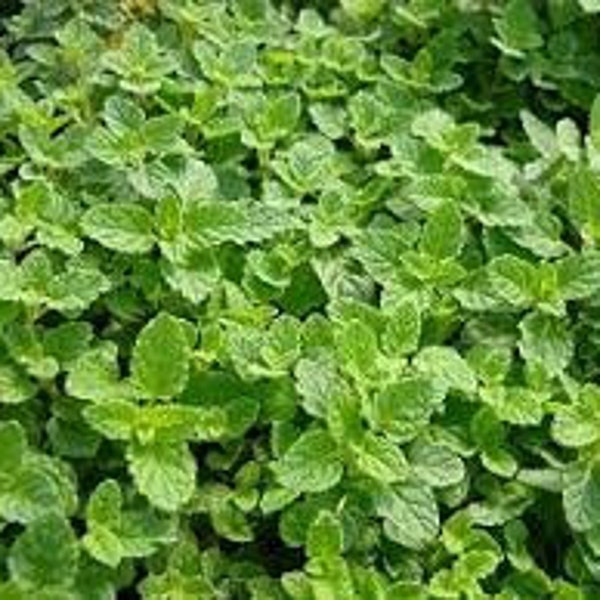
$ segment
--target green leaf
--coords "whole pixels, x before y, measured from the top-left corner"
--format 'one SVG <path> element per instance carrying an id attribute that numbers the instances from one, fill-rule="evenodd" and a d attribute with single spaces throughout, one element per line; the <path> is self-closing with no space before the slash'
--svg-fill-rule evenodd
<path id="1" fill-rule="evenodd" d="M 82 541 L 85 548 L 96 560 L 115 568 L 122 559 L 123 549 L 119 537 L 112 531 L 119 528 L 121 524 L 121 517 L 120 513 L 122 504 L 121 490 L 117 482 L 113 480 L 106 480 L 97 487 L 91 496 L 86 509 L 86 513 L 88 525 L 88 531 Z"/>
<path id="2" fill-rule="evenodd" d="M 63 463 L 46 455 L 25 451 L 21 456 L 20 461 L 12 464 L 10 469 L 5 471 L 0 488 L 0 513 L 5 520 L 11 522 L 28 523 L 48 514 L 70 515 L 75 511 L 77 503 L 77 493 L 72 476 Z M 11 457 L 17 459 L 16 453 Z"/>
<path id="3" fill-rule="evenodd" d="M 540 155 L 546 158 L 555 158 L 558 153 L 557 139 L 551 128 L 541 121 L 533 114 L 527 111 L 521 111 L 520 115 L 522 123 L 526 133 L 535 149 L 539 152 Z"/>
<path id="4" fill-rule="evenodd" d="M 346 322 L 343 322 L 336 336 L 336 344 L 342 363 L 349 373 L 359 379 L 363 377 L 368 377 L 378 352 L 377 347 L 377 338 L 375 332 L 365 323 L 356 319 L 352 319 Z"/>
<path id="5" fill-rule="evenodd" d="M 19 423 L 15 421 L 5 421 L 0 424 L 0 472 L 7 473 L 19 469 L 21 463 L 27 447 L 27 441 L 24 430 Z"/>
<path id="6" fill-rule="evenodd" d="M 381 343 L 383 351 L 391 357 L 397 357 L 414 352 L 418 347 L 421 335 L 421 315 L 415 303 L 410 301 L 406 301 L 401 303 L 392 310 L 386 320 L 386 325 L 381 337 Z"/>
<path id="7" fill-rule="evenodd" d="M 408 376 L 380 389 L 366 405 L 367 416 L 373 427 L 388 434 L 391 439 L 403 442 L 413 438 L 426 427 L 435 409 L 439 406 L 442 399 L 439 392 L 432 384 L 430 380 L 419 377 Z"/>
<path id="8" fill-rule="evenodd" d="M 84 417 L 89 425 L 108 439 L 115 440 L 128 440 L 133 437 L 136 417 L 138 412 L 135 405 L 132 402 L 115 400 L 93 405 L 86 408 L 83 412 Z"/>
<path id="9" fill-rule="evenodd" d="M 224 500 L 212 505 L 210 511 L 211 524 L 217 533 L 224 538 L 233 542 L 241 543 L 250 542 L 254 539 L 254 535 L 250 526 L 243 512 L 231 501 Z"/>
<path id="10" fill-rule="evenodd" d="M 188 235 L 200 244 L 231 242 L 242 244 L 250 242 L 259 242 L 269 239 L 295 225 L 294 219 L 282 208 L 273 206 L 266 206 L 241 200 L 234 202 L 197 202 L 190 209 L 186 218 L 186 226 Z"/>
<path id="11" fill-rule="evenodd" d="M 520 353 L 528 363 L 540 365 L 552 375 L 558 375 L 565 370 L 572 358 L 573 350 L 573 340 L 564 321 L 554 317 L 540 313 L 531 313 L 518 325 L 521 332 L 521 340 L 519 344 Z"/>
<path id="12" fill-rule="evenodd" d="M 128 449 L 127 457 L 129 469 L 132 475 L 137 488 L 157 508 L 170 512 L 177 511 L 191 499 L 195 489 L 196 469 L 196 463 L 186 443 L 173 443 L 157 441 L 151 444 L 132 443 Z"/>
<path id="13" fill-rule="evenodd" d="M 496 346 L 485 342 L 471 348 L 468 353 L 467 360 L 472 369 L 476 372 L 478 378 L 488 385 L 498 383 L 502 383 L 507 375 L 511 365 L 512 357 L 512 349 L 507 346 Z"/>
<path id="14" fill-rule="evenodd" d="M 88 530 L 82 541 L 84 547 L 94 559 L 110 567 L 116 568 L 124 558 L 139 558 L 152 555 L 163 544 L 171 543 L 175 540 L 173 524 L 170 519 L 155 514 L 149 510 L 123 510 L 123 497 L 118 483 L 113 480 L 105 480 L 95 489 L 90 498 L 86 510 L 87 526 Z"/>
<path id="15" fill-rule="evenodd" d="M 341 479 L 343 472 L 343 465 L 337 445 L 327 432 L 323 430 L 316 429 L 302 434 L 298 440 L 290 447 L 274 468 L 278 481 L 285 487 L 298 492 L 322 492 L 335 486 Z"/>
<path id="16" fill-rule="evenodd" d="M 309 106 L 308 110 L 313 121 L 320 132 L 327 137 L 333 140 L 338 139 L 343 137 L 346 129 L 346 115 L 343 109 L 334 105 L 323 103 L 313 103 Z"/>
<path id="17" fill-rule="evenodd" d="M 4 365 L 0 365 L 0 403 L 7 404 L 19 404 L 28 400 L 34 396 L 36 392 L 36 387 L 21 369 L 16 366 Z M 38 362 L 35 366 L 39 366 Z"/>
<path id="18" fill-rule="evenodd" d="M 578 226 L 582 228 L 582 233 L 585 238 L 589 238 L 596 240 L 600 239 L 600 218 L 599 214 L 600 200 L 600 179 L 597 174 L 585 166 L 579 166 L 574 173 L 569 182 L 569 212 L 571 217 Z M 598 109 L 600 112 L 600 101 L 598 101 Z"/>
<path id="19" fill-rule="evenodd" d="M 493 407 L 496 416 L 502 421 L 516 425 L 538 425 L 544 417 L 544 403 L 547 399 L 547 395 L 543 391 L 531 389 L 521 386 L 492 386 L 481 390 L 480 395 L 483 402 Z"/>
<path id="20" fill-rule="evenodd" d="M 462 248 L 464 235 L 462 218 L 460 212 L 455 203 L 449 202 L 441 205 L 433 211 L 426 221 L 420 243 L 420 250 L 438 261 L 457 256 Z"/>
<path id="21" fill-rule="evenodd" d="M 523 50 L 532 50 L 540 47 L 543 43 L 543 39 L 540 34 L 538 17 L 532 4 L 529 0 L 511 0 L 505 5 L 501 18 L 495 21 L 496 29 L 503 43 L 507 46 L 508 50 L 518 51 Z"/>
<path id="22" fill-rule="evenodd" d="M 123 41 L 118 50 L 112 50 L 104 55 L 103 62 L 107 68 L 121 76 L 120 85 L 124 90 L 139 94 L 152 94 L 160 89 L 163 78 L 173 70 L 175 65 L 173 60 L 165 54 L 158 44 L 153 32 L 139 22 L 135 22 L 125 32 Z"/>
<path id="23" fill-rule="evenodd" d="M 600 524 L 599 498 L 600 494 L 600 466 L 595 463 L 590 465 L 580 464 L 573 467 L 567 474 L 563 496 L 563 502 L 566 518 L 572 528 L 576 531 L 587 531 Z"/>
<path id="24" fill-rule="evenodd" d="M 136 204 L 113 203 L 111 204 L 98 204 L 89 209 L 82 217 L 81 226 L 85 234 L 110 249 L 127 253 L 142 253 L 149 252 L 154 245 L 153 220 L 152 215 L 141 206 Z"/>
<path id="25" fill-rule="evenodd" d="M 106 100 L 103 113 L 104 120 L 109 129 L 119 135 L 124 135 L 130 132 L 138 131 L 143 127 L 145 119 L 145 114 L 142 108 L 136 103 L 122 95 L 113 95 Z"/>
<path id="26" fill-rule="evenodd" d="M 24 532 L 17 539 L 11 548 L 9 559 L 9 569 L 13 578 L 22 583 L 40 588 L 63 585 L 68 586 L 74 581 L 79 553 L 76 538 L 68 522 L 58 515 L 50 514 L 31 523 Z"/>
<path id="27" fill-rule="evenodd" d="M 71 365 L 87 350 L 92 339 L 93 333 L 92 327 L 87 322 L 68 322 L 51 329 L 46 330 L 43 340 L 44 350 L 45 354 L 53 356 L 63 368 Z"/>
<path id="28" fill-rule="evenodd" d="M 303 358 L 298 361 L 295 370 L 296 388 L 301 398 L 303 408 L 311 415 L 322 417 L 326 415 L 329 405 L 340 392 L 344 389 L 340 378 L 336 371 L 336 366 L 333 360 Z"/>
<path id="29" fill-rule="evenodd" d="M 176 318 L 167 313 L 163 312 L 146 324 L 137 337 L 132 356 L 131 369 L 133 379 L 145 396 L 153 398 L 171 398 L 181 393 L 187 384 L 190 358 L 190 347 L 182 323 Z"/>
<path id="30" fill-rule="evenodd" d="M 178 291 L 188 300 L 196 304 L 203 302 L 216 287 L 221 277 L 218 261 L 216 256 L 212 249 L 187 246 L 179 251 L 176 256 L 162 263 L 162 275 L 171 288 Z"/>
<path id="31" fill-rule="evenodd" d="M 593 146 L 597 149 L 600 149 L 600 94 L 594 100 L 591 108 L 590 115 L 590 135 Z"/>
<path id="32" fill-rule="evenodd" d="M 197 600 L 200 598 L 210 598 L 213 594 L 214 588 L 201 573 L 197 575 L 181 573 L 178 570 L 160 575 L 151 574 L 142 582 L 141 589 L 144 600 L 162 600 L 166 598 L 170 599 L 185 600 Z"/>
<path id="33" fill-rule="evenodd" d="M 473 372 L 468 364 L 454 348 L 442 346 L 431 346 L 425 348 L 419 352 L 414 362 L 415 366 L 419 372 L 431 378 L 444 389 L 452 389 L 462 391 L 466 393 L 472 393 L 476 391 L 477 387 L 477 380 Z"/>
<path id="34" fill-rule="evenodd" d="M 132 392 L 119 378 L 117 359 L 118 348 L 110 341 L 89 350 L 80 356 L 74 363 L 69 371 L 66 382 L 66 391 L 73 397 L 90 400 L 108 400 L 118 398 L 128 398 Z"/>
<path id="35" fill-rule="evenodd" d="M 464 479 L 466 472 L 464 464 L 460 457 L 445 446 L 418 442 L 411 447 L 409 455 L 409 460 L 411 467 L 417 478 L 433 488 L 450 486 L 459 484 Z"/>
<path id="36" fill-rule="evenodd" d="M 558 288 L 562 298 L 568 300 L 584 299 L 592 296 L 600 291 L 600 255 L 594 252 L 590 252 L 571 256 L 565 258 L 555 264 L 558 283 Z"/>
<path id="37" fill-rule="evenodd" d="M 439 528 L 439 513 L 434 494 L 428 486 L 411 482 L 407 482 L 382 491 L 380 496 L 376 498 L 376 506 L 377 514 L 384 519 L 384 532 L 389 539 L 410 549 L 421 550 L 436 539 Z"/>
<path id="38" fill-rule="evenodd" d="M 383 483 L 393 483 L 404 480 L 408 477 L 409 471 L 408 463 L 400 447 L 382 436 L 377 436 L 368 431 L 360 442 L 351 446 L 355 454 L 356 466 L 361 472 Z"/>
<path id="39" fill-rule="evenodd" d="M 485 467 L 493 473 L 503 477 L 513 477 L 518 468 L 518 465 L 515 459 L 506 447 L 506 434 L 504 426 L 499 420 L 494 411 L 489 408 L 483 408 L 474 415 L 471 421 L 470 430 L 473 440 L 480 450 L 482 454 L 481 458 Z"/>
<path id="40" fill-rule="evenodd" d="M 552 427 L 553 438 L 559 443 L 568 447 L 583 447 L 595 443 L 600 437 L 600 390 L 596 385 L 587 384 L 580 390 L 575 399 L 570 403 L 557 406 Z"/>
<path id="41" fill-rule="evenodd" d="M 171 152 L 177 146 L 182 129 L 182 122 L 179 116 L 170 114 L 151 118 L 144 123 L 141 133 L 145 144 L 148 151 L 158 154 Z"/>
<path id="42" fill-rule="evenodd" d="M 307 539 L 307 555 L 311 558 L 317 558 L 326 559 L 336 557 L 342 553 L 343 547 L 343 531 L 342 526 L 339 520 L 335 515 L 328 511 L 321 511 L 308 530 Z"/>
<path id="43" fill-rule="evenodd" d="M 377 16 L 382 11 L 384 4 L 384 0 L 341 0 L 341 4 L 344 10 L 351 16 L 356 19 L 371 19 Z"/>
<path id="44" fill-rule="evenodd" d="M 537 297 L 537 272 L 534 266 L 523 260 L 511 255 L 505 255 L 492 260 L 488 266 L 489 277 L 492 288 L 502 299 L 511 304 L 520 307 L 527 307 L 534 303 Z"/>

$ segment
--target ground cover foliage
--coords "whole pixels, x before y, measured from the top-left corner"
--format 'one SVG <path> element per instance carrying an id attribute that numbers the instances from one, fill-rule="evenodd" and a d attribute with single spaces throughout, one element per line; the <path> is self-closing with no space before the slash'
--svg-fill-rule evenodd
<path id="1" fill-rule="evenodd" d="M 3 6 L 0 64 L 0 599 L 5 600 L 485 600 L 589 600 L 600 597 L 600 102 L 600 1 L 591 0 L 355 0 L 270 3 L 266 0 L 30 0 Z"/>

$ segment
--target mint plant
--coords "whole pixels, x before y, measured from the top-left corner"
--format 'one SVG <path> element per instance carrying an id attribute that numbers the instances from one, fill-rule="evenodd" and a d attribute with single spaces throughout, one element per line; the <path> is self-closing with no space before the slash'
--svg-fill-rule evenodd
<path id="1" fill-rule="evenodd" d="M 0 7 L 0 600 L 593 600 L 600 597 L 600 282 L 600 5 L 596 0 L 25 0 Z"/>

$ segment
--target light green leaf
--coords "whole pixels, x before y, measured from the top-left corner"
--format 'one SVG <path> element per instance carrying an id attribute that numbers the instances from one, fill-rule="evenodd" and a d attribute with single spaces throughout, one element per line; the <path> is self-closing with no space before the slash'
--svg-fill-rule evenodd
<path id="1" fill-rule="evenodd" d="M 139 491 L 148 498 L 153 505 L 160 509 L 170 512 L 177 511 L 190 500 L 194 492 L 196 475 L 196 463 L 186 443 L 157 442 L 149 444 L 132 443 L 128 449 L 127 458 L 130 472 Z"/>
<path id="2" fill-rule="evenodd" d="M 341 4 L 344 10 L 352 17 L 356 19 L 371 19 L 376 17 L 382 10 L 386 0 L 341 0 Z"/>
<path id="3" fill-rule="evenodd" d="M 36 391 L 36 387 L 33 383 L 19 367 L 8 365 L 0 365 L 0 404 L 18 404 L 27 401 L 35 395 Z"/>
<path id="4" fill-rule="evenodd" d="M 597 149 L 600 149 L 600 95 L 597 95 L 592 105 L 590 113 L 590 135 L 593 146 Z"/>
<path id="5" fill-rule="evenodd" d="M 161 544 L 171 542 L 175 539 L 173 524 L 169 517 L 155 515 L 150 509 L 123 510 L 123 497 L 117 481 L 108 479 L 99 484 L 90 497 L 86 510 L 87 531 L 82 541 L 84 547 L 93 558 L 109 567 L 116 568 L 124 558 L 138 558 L 152 555 Z"/>
<path id="6" fill-rule="evenodd" d="M 148 119 L 144 124 L 141 133 L 145 144 L 148 151 L 159 154 L 173 151 L 177 146 L 182 129 L 183 124 L 181 118 L 175 114 L 168 114 Z"/>
<path id="7" fill-rule="evenodd" d="M 144 253 L 151 250 L 155 241 L 153 230 L 153 216 L 141 206 L 136 204 L 112 203 L 94 205 L 83 216 L 81 222 L 82 229 L 85 234 L 110 249 L 126 253 Z"/>
<path id="8" fill-rule="evenodd" d="M 45 455 L 27 451 L 21 455 L 21 463 L 17 462 L 13 464 L 11 468 L 6 470 L 0 488 L 0 515 L 6 520 L 10 522 L 28 523 L 48 514 L 70 515 L 75 511 L 77 503 L 77 492 L 71 474 L 62 462 Z M 19 443 L 12 439 L 12 444 Z M 10 452 L 16 452 L 14 447 Z M 13 454 L 13 458 L 18 458 Z"/>
<path id="9" fill-rule="evenodd" d="M 376 506 L 377 514 L 384 519 L 384 532 L 389 539 L 408 548 L 416 550 L 422 550 L 437 537 L 439 529 L 439 513 L 435 497 L 432 491 L 428 486 L 421 483 L 405 482 L 394 487 L 382 490 L 376 499 Z"/>
<path id="10" fill-rule="evenodd" d="M 244 244 L 250 242 L 260 242 L 271 238 L 296 224 L 295 220 L 282 208 L 269 205 L 241 201 L 197 202 L 191 207 L 186 218 L 186 230 L 189 236 L 200 244 L 218 244 L 229 241 L 238 244 Z"/>
<path id="11" fill-rule="evenodd" d="M 520 307 L 525 307 L 534 303 L 537 296 L 537 271 L 533 265 L 512 255 L 505 255 L 492 260 L 488 266 L 490 281 L 492 288 L 503 300 Z"/>
<path id="12" fill-rule="evenodd" d="M 579 392 L 577 396 L 571 403 L 558 405 L 555 410 L 555 415 L 552 425 L 552 436 L 559 443 L 567 447 L 583 447 L 595 443 L 600 437 L 600 388 L 593 384 L 586 384 Z"/>
<path id="13" fill-rule="evenodd" d="M 417 370 L 421 373 L 432 378 L 443 389 L 452 389 L 462 391 L 466 393 L 472 393 L 476 391 L 477 387 L 477 380 L 474 373 L 469 365 L 454 348 L 442 346 L 430 346 L 421 350 L 415 359 L 414 363 Z"/>
<path id="14" fill-rule="evenodd" d="M 82 399 L 98 401 L 125 398 L 131 396 L 131 389 L 119 379 L 117 360 L 118 347 L 110 342 L 106 342 L 84 353 L 77 359 L 69 370 L 66 382 L 66 391 L 73 397 Z"/>
<path id="15" fill-rule="evenodd" d="M 343 388 L 340 377 L 336 371 L 336 363 L 331 359 L 318 359 L 302 358 L 297 364 L 295 370 L 296 388 L 302 399 L 302 406 L 309 414 L 320 417 L 325 417 L 329 406 L 335 397 Z"/>
<path id="16" fill-rule="evenodd" d="M 493 407 L 495 413 L 500 420 L 515 425 L 538 425 L 544 417 L 544 402 L 548 398 L 542 391 L 532 389 L 522 386 L 491 386 L 481 390 L 480 395 L 483 402 Z"/>
<path id="17" fill-rule="evenodd" d="M 321 511 L 308 530 L 307 539 L 307 555 L 311 558 L 319 558 L 326 559 L 340 555 L 343 550 L 343 531 L 342 526 L 338 518 L 332 513 L 328 511 Z"/>
<path id="18" fill-rule="evenodd" d="M 222 537 L 233 542 L 241 543 L 253 541 L 254 537 L 252 529 L 244 513 L 233 502 L 228 499 L 223 499 L 222 501 L 213 503 L 210 509 L 210 515 L 211 523 L 216 532 Z"/>
<path id="19" fill-rule="evenodd" d="M 409 465 L 400 447 L 384 437 L 368 432 L 360 442 L 351 446 L 355 454 L 356 466 L 361 472 L 383 483 L 393 483 L 407 479 L 409 472 Z"/>
<path id="20" fill-rule="evenodd" d="M 433 444 L 416 442 L 411 448 L 409 454 L 409 459 L 410 465 L 417 478 L 433 488 L 440 487 L 445 487 L 458 484 L 464 479 L 466 473 L 465 466 L 461 458 L 445 446 Z"/>
<path id="21" fill-rule="evenodd" d="M 0 472 L 3 475 L 18 470 L 20 466 L 27 447 L 27 441 L 24 430 L 18 422 L 14 421 L 5 421 L 0 424 Z"/>
<path id="22" fill-rule="evenodd" d="M 594 463 L 590 465 L 582 464 L 575 465 L 567 474 L 563 496 L 563 503 L 567 520 L 571 527 L 576 531 L 587 531 L 600 524 L 600 464 Z"/>
<path id="23" fill-rule="evenodd" d="M 558 153 L 558 148 L 556 136 L 550 127 L 538 119 L 535 115 L 525 110 L 520 112 L 521 121 L 531 143 L 541 156 L 548 158 L 555 158 Z"/>
<path id="24" fill-rule="evenodd" d="M 507 375 L 511 365 L 512 357 L 512 349 L 509 345 L 504 346 L 487 343 L 484 339 L 484 343 L 472 347 L 469 351 L 466 358 L 469 364 L 476 374 L 478 378 L 488 385 L 502 383 Z"/>
<path id="25" fill-rule="evenodd" d="M 522 55 L 517 51 L 533 50 L 540 47 L 543 43 L 543 39 L 540 33 L 540 25 L 538 17 L 530 0 L 509 0 L 504 7 L 501 18 L 495 20 L 495 27 L 502 41 L 509 53 L 513 52 L 519 57 Z"/>
<path id="26" fill-rule="evenodd" d="M 132 355 L 131 369 L 134 382 L 139 386 L 144 395 L 153 398 L 171 398 L 181 393 L 187 384 L 190 356 L 190 346 L 183 326 L 178 319 L 166 313 L 162 312 L 146 325 L 138 335 Z"/>
<path id="27" fill-rule="evenodd" d="M 593 171 L 588 167 L 583 165 L 578 167 L 569 179 L 569 212 L 571 217 L 582 230 L 582 235 L 593 240 L 600 240 L 600 178 L 597 173 Z M 598 100 L 598 110 L 600 113 L 600 100 Z"/>
<path id="28" fill-rule="evenodd" d="M 31 523 L 24 532 L 17 539 L 11 549 L 8 563 L 11 574 L 15 580 L 40 588 L 47 586 L 69 585 L 74 580 L 79 552 L 75 535 L 68 522 L 58 515 L 52 513 Z"/>
<path id="29" fill-rule="evenodd" d="M 386 319 L 386 325 L 381 337 L 381 343 L 383 351 L 391 357 L 399 357 L 415 351 L 418 347 L 421 334 L 421 316 L 415 302 L 405 301 L 395 306 Z"/>
<path id="30" fill-rule="evenodd" d="M 337 445 L 327 432 L 317 429 L 305 433 L 291 446 L 274 468 L 278 480 L 285 487 L 298 492 L 322 492 L 336 485 L 341 479 L 343 472 L 343 465 Z"/>
<path id="31" fill-rule="evenodd" d="M 429 380 L 421 377 L 406 376 L 376 392 L 374 396 L 366 405 L 367 417 L 374 428 L 387 434 L 395 441 L 402 442 L 412 439 L 427 425 L 432 414 L 443 398 L 439 391 L 435 388 Z"/>
<path id="32" fill-rule="evenodd" d="M 85 408 L 83 412 L 84 417 L 89 425 L 108 439 L 115 440 L 128 440 L 132 438 L 135 430 L 135 425 L 138 414 L 138 410 L 135 404 L 129 401 L 113 400 L 92 405 Z"/>
<path id="33" fill-rule="evenodd" d="M 339 330 L 336 333 L 336 347 L 340 356 L 342 363 L 349 373 L 358 379 L 364 377 L 368 377 L 373 368 L 378 352 L 378 347 L 376 333 L 365 323 L 356 319 L 351 319 L 342 323 Z"/>
<path id="34" fill-rule="evenodd" d="M 502 477 L 513 477 L 519 467 L 516 460 L 506 447 L 506 430 L 492 409 L 487 407 L 478 411 L 471 420 L 470 429 L 473 440 L 480 450 L 482 462 L 486 468 L 493 473 Z"/>
<path id="35" fill-rule="evenodd" d="M 573 355 L 573 339 L 564 321 L 558 318 L 540 313 L 531 313 L 521 321 L 519 328 L 521 332 L 521 340 L 519 344 L 519 350 L 524 359 L 529 363 L 540 365 L 551 375 L 559 375 L 568 365 Z"/>
<path id="36" fill-rule="evenodd" d="M 144 600 L 197 600 L 205 598 L 209 599 L 214 596 L 214 588 L 206 579 L 203 575 L 199 574 L 195 575 L 184 573 L 177 571 L 169 571 L 161 575 L 150 574 L 143 582 L 140 587 Z"/>
<path id="37" fill-rule="evenodd" d="M 460 211 L 454 202 L 450 202 L 442 204 L 431 213 L 426 222 L 420 244 L 420 250 L 435 259 L 440 261 L 458 255 L 462 247 L 464 234 L 463 227 L 463 223 Z"/>

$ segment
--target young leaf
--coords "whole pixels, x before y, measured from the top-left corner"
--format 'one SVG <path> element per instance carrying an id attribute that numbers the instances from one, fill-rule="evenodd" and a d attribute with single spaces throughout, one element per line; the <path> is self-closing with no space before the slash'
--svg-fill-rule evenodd
<path id="1" fill-rule="evenodd" d="M 188 379 L 190 352 L 190 346 L 182 323 L 176 318 L 166 312 L 162 312 L 146 325 L 138 335 L 132 355 L 131 368 L 133 379 L 146 397 L 167 399 L 179 395 L 184 389 Z"/>
<path id="2" fill-rule="evenodd" d="M 327 511 L 322 511 L 311 525 L 308 531 L 307 538 L 307 553 L 310 558 L 319 558 L 324 559 L 333 558 L 340 555 L 343 550 L 343 532 L 342 525 L 337 517 L 333 514 Z"/>
<path id="3" fill-rule="evenodd" d="M 16 581 L 38 588 L 63 585 L 67 587 L 74 581 L 77 565 L 79 550 L 76 537 L 68 522 L 57 514 L 51 513 L 31 523 L 27 528 L 17 539 L 11 548 L 9 558 L 9 569 L 12 576 Z"/>
<path id="4" fill-rule="evenodd" d="M 425 224 L 420 244 L 420 250 L 437 260 L 442 260 L 454 257 L 460 252 L 463 242 L 464 231 L 462 218 L 459 210 L 455 203 L 449 202 L 439 206 L 428 218 Z"/>
<path id="5" fill-rule="evenodd" d="M 600 149 L 600 94 L 594 100 L 591 108 L 590 117 L 590 135 L 593 146 L 597 149 Z"/>
<path id="6" fill-rule="evenodd" d="M 81 225 L 85 234 L 110 249 L 126 253 L 144 253 L 150 251 L 154 244 L 153 219 L 150 213 L 141 206 L 134 204 L 98 204 L 89 209 L 82 218 Z"/>
<path id="7" fill-rule="evenodd" d="M 383 350 L 391 357 L 402 356 L 415 351 L 418 347 L 421 334 L 421 315 L 415 303 L 410 301 L 400 303 L 389 314 L 381 340 Z"/>
<path id="8" fill-rule="evenodd" d="M 384 519 L 384 532 L 391 540 L 408 548 L 416 550 L 422 549 L 434 540 L 438 533 L 439 525 L 439 513 L 434 494 L 428 486 L 411 482 L 406 482 L 395 487 L 386 489 L 376 500 L 376 506 L 377 514 Z"/>
<path id="9" fill-rule="evenodd" d="M 567 475 L 563 496 L 563 503 L 567 520 L 572 528 L 576 531 L 585 531 L 596 527 L 600 522 L 600 511 L 598 507 L 598 499 L 600 495 L 600 467 L 596 463 L 589 465 L 581 464 L 574 467 Z"/>
<path id="10" fill-rule="evenodd" d="M 446 389 L 453 389 L 462 391 L 466 393 L 473 393 L 477 388 L 477 381 L 475 376 L 469 365 L 454 348 L 438 346 L 425 347 L 415 358 L 415 366 L 418 371 L 425 375 L 433 378 L 436 383 Z"/>
<path id="11" fill-rule="evenodd" d="M 530 313 L 519 325 L 522 337 L 519 346 L 521 354 L 528 363 L 541 365 L 552 375 L 558 375 L 567 367 L 571 359 L 573 351 L 573 340 L 564 322 L 555 317 L 538 313 Z"/>
<path id="12" fill-rule="evenodd" d="M 464 479 L 466 473 L 464 464 L 459 456 L 454 453 L 448 448 L 444 446 L 418 442 L 411 447 L 409 455 L 409 462 L 417 478 L 433 488 L 440 487 L 445 487 L 458 484 Z"/>
<path id="13" fill-rule="evenodd" d="M 340 481 L 343 471 L 343 465 L 337 445 L 325 430 L 316 429 L 305 433 L 293 444 L 275 466 L 275 472 L 278 480 L 285 487 L 298 492 L 321 492 L 331 488 Z"/>
<path id="14" fill-rule="evenodd" d="M 393 483 L 407 479 L 409 472 L 409 465 L 400 447 L 382 436 L 377 436 L 368 431 L 359 444 L 352 445 L 355 454 L 357 468 L 365 474 L 383 483 Z"/>
<path id="15" fill-rule="evenodd" d="M 127 455 L 129 469 L 136 485 L 141 494 L 145 495 L 153 505 L 162 510 L 169 512 L 177 511 L 191 499 L 195 489 L 196 469 L 196 463 L 186 443 L 155 442 L 150 444 L 131 443 Z"/>

